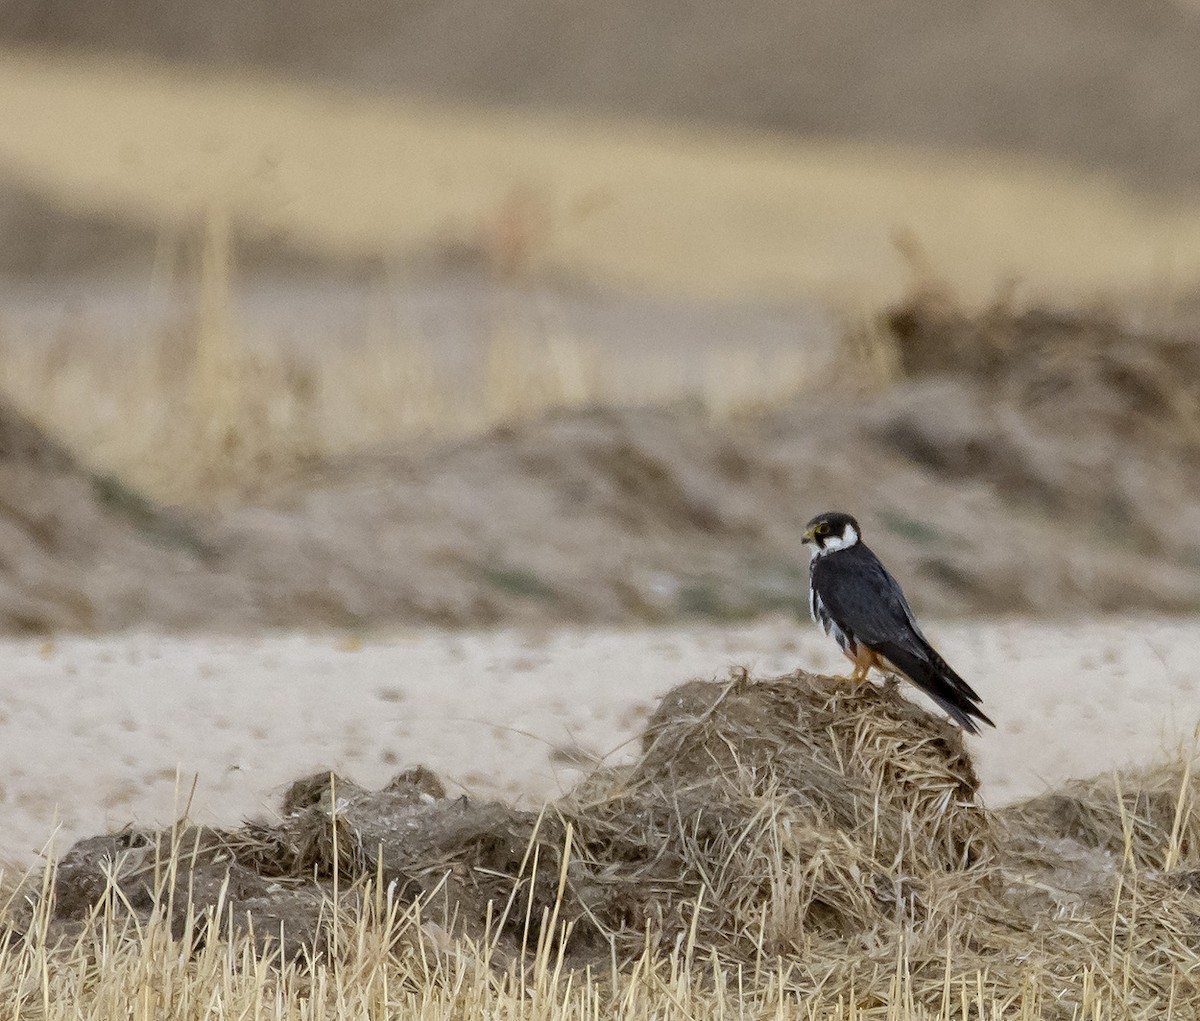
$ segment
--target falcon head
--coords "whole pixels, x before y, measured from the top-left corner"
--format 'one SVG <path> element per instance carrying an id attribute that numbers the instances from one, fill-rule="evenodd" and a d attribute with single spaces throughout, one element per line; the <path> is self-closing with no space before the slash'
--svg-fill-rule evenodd
<path id="1" fill-rule="evenodd" d="M 858 542 L 862 533 L 855 518 L 842 512 L 826 512 L 815 517 L 807 524 L 803 539 L 804 544 L 813 543 L 815 555 L 832 552 L 852 546 Z"/>

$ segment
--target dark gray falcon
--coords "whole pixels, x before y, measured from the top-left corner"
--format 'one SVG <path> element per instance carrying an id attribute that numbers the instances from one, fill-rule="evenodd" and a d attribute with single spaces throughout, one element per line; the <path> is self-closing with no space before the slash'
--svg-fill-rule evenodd
<path id="1" fill-rule="evenodd" d="M 814 621 L 837 642 L 844 654 L 854 663 L 853 680 L 864 680 L 872 666 L 904 676 L 927 694 L 969 733 L 978 733 L 977 721 L 995 726 L 979 707 L 980 697 L 940 656 L 924 636 L 898 583 L 864 542 L 857 521 L 846 513 L 828 512 L 811 519 L 802 540 L 813 545 L 810 573 L 810 611 Z"/>

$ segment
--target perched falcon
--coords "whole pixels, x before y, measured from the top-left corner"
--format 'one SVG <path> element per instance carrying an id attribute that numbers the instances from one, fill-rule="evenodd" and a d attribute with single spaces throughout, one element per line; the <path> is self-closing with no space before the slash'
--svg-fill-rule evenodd
<path id="1" fill-rule="evenodd" d="M 928 695 L 969 733 L 978 733 L 977 721 L 995 726 L 979 707 L 980 697 L 936 652 L 922 633 L 898 583 L 861 538 L 861 531 L 856 520 L 848 514 L 832 512 L 819 515 L 809 522 L 802 541 L 813 545 L 810 573 L 810 609 L 814 622 L 835 639 L 845 655 L 854 663 L 853 679 L 865 679 L 872 665 L 904 676 Z"/>

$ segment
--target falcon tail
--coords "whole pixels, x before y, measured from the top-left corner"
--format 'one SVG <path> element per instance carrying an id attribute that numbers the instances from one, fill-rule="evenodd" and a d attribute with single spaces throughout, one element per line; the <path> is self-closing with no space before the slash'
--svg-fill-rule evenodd
<path id="1" fill-rule="evenodd" d="M 955 672 L 936 651 L 929 647 L 921 652 L 895 644 L 887 643 L 874 646 L 874 651 L 885 658 L 948 713 L 963 729 L 972 734 L 979 734 L 978 721 L 994 727 L 994 723 L 979 707 L 980 698 L 970 685 Z"/>

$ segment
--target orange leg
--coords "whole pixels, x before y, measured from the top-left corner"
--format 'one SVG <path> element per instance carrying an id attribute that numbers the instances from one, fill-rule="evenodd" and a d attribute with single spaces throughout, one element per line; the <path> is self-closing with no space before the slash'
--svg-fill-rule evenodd
<path id="1" fill-rule="evenodd" d="M 860 643 L 854 653 L 845 652 L 846 657 L 854 664 L 854 669 L 849 679 L 853 681 L 865 681 L 872 666 L 884 667 L 883 662 L 877 654 Z"/>

